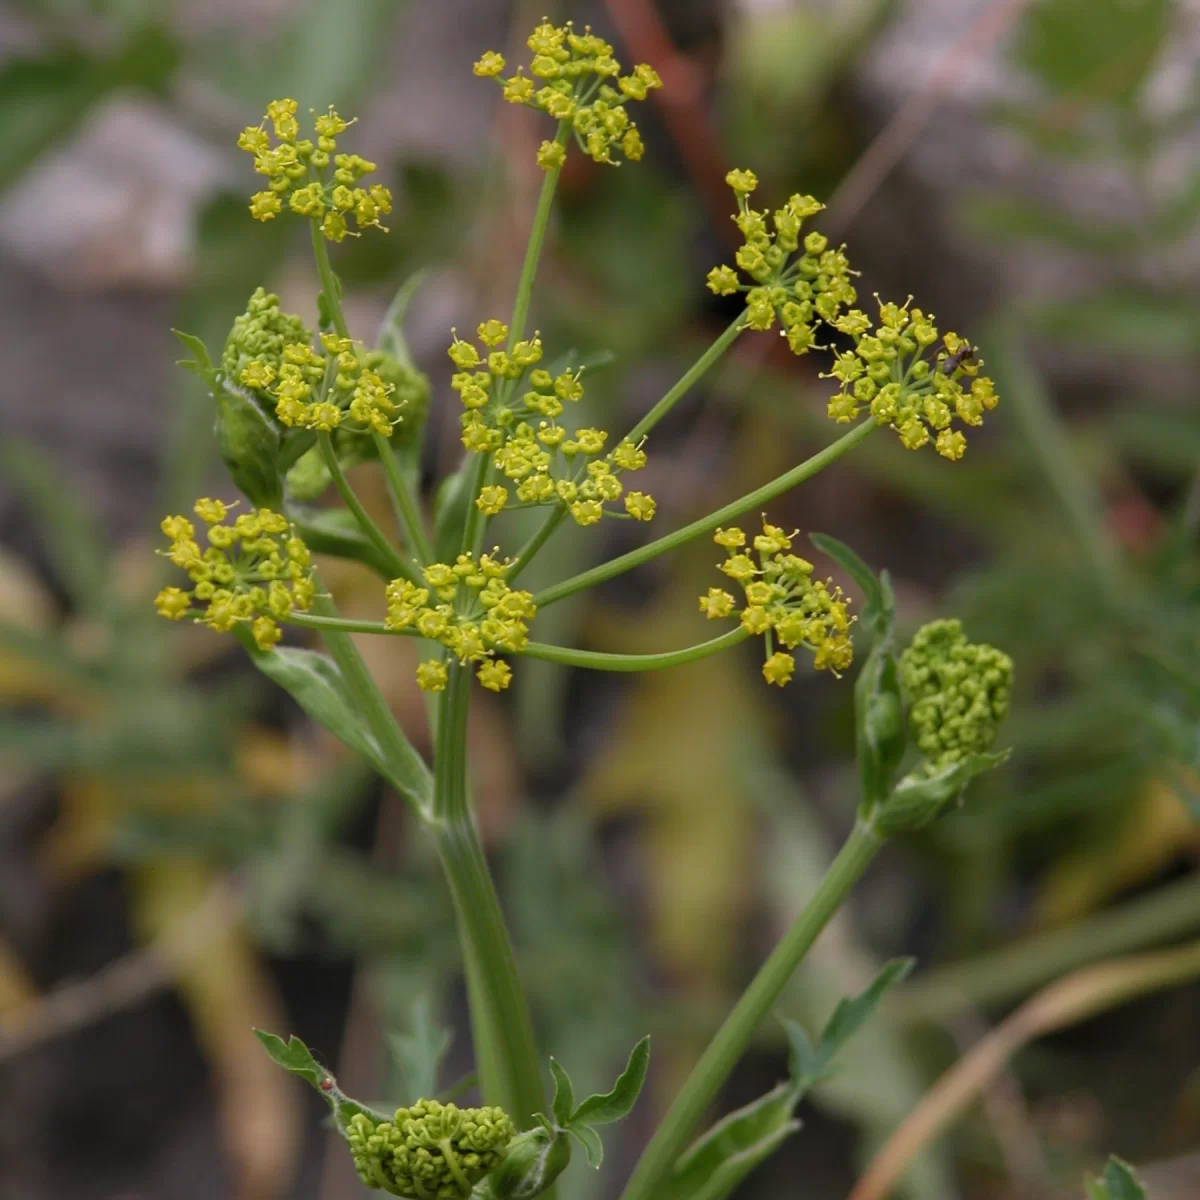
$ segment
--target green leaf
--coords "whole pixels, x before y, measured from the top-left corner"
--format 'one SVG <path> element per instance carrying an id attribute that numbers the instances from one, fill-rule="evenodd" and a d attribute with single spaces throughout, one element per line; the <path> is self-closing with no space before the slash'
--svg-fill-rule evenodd
<path id="1" fill-rule="evenodd" d="M 1108 1161 L 1102 1174 L 1094 1180 L 1086 1183 L 1088 1200 L 1146 1200 L 1147 1193 L 1144 1186 L 1130 1165 L 1113 1155 Z"/>
<path id="2" fill-rule="evenodd" d="M 871 1016 L 886 990 L 907 977 L 916 962 L 912 958 L 893 959 L 884 966 L 869 987 L 857 996 L 839 1001 L 825 1026 L 815 1048 L 804 1031 L 796 1022 L 785 1021 L 784 1025 L 792 1048 L 793 1085 L 802 1093 L 831 1075 L 835 1056 Z"/>
<path id="3" fill-rule="evenodd" d="M 75 604 L 81 608 L 95 610 L 110 594 L 110 574 L 107 562 L 108 545 L 92 510 L 79 500 L 70 487 L 63 487 L 63 471 L 32 445 L 8 436 L 0 446 L 0 470 L 19 492 L 29 508 L 29 517 L 39 529 L 57 576 Z"/>
<path id="4" fill-rule="evenodd" d="M 749 1173 L 778 1150 L 781 1145 L 801 1128 L 801 1123 L 794 1118 L 782 1123 L 759 1140 L 728 1155 L 699 1186 L 687 1194 L 689 1200 L 722 1200 L 730 1195 Z"/>
<path id="5" fill-rule="evenodd" d="M 421 796 L 423 784 L 405 774 L 406 761 L 402 762 L 395 754 L 385 755 L 356 708 L 337 664 L 326 655 L 305 649 L 282 646 L 269 651 L 257 650 L 245 627 L 237 627 L 234 632 L 244 644 L 257 668 L 289 693 L 310 717 L 359 754 L 385 779 L 405 796 Z"/>
<path id="6" fill-rule="evenodd" d="M 175 329 L 170 330 L 193 355 L 192 359 L 179 360 L 178 365 L 196 375 L 204 381 L 210 392 L 216 392 L 216 371 L 204 341 L 200 337 Z"/>
<path id="7" fill-rule="evenodd" d="M 571 1116 L 570 1123 L 603 1124 L 619 1121 L 633 1108 L 645 1080 L 650 1052 L 650 1038 L 647 1034 L 631 1051 L 626 1068 L 618 1078 L 611 1091 L 605 1094 L 594 1094 L 584 1101 Z"/>
<path id="8" fill-rule="evenodd" d="M 930 776 L 913 773 L 903 778 L 875 813 L 875 829 L 884 836 L 920 829 L 934 820 L 951 800 L 961 796 L 968 783 L 978 775 L 1002 765 L 1009 758 L 1011 750 L 993 753 L 975 754 Z"/>
<path id="9" fill-rule="evenodd" d="M 411 1008 L 411 1032 L 391 1032 L 387 1039 L 389 1048 L 407 1098 L 412 1100 L 435 1097 L 442 1063 L 453 1039 L 452 1030 L 434 1023 L 432 999 L 428 994 L 422 994 L 413 1001 Z"/>
<path id="10" fill-rule="evenodd" d="M 574 1106 L 573 1086 L 568 1074 L 562 1066 L 551 1056 L 550 1061 L 550 1069 L 555 1085 L 552 1109 L 555 1121 L 559 1127 L 566 1128 L 570 1125 Z"/>
<path id="11" fill-rule="evenodd" d="M 362 531 L 352 513 L 345 509 L 317 509 L 289 506 L 288 514 L 301 538 L 312 552 L 358 561 L 369 567 L 384 579 L 391 580 L 392 574 L 389 563 L 379 549 Z"/>
<path id="12" fill-rule="evenodd" d="M 844 543 L 837 539 L 823 533 L 811 533 L 808 538 L 818 549 L 839 564 L 852 578 L 864 594 L 865 602 L 861 618 L 864 626 L 869 629 L 875 638 L 885 637 L 890 630 L 894 616 L 894 599 L 889 580 L 885 571 L 879 578 L 858 554 Z"/>
<path id="13" fill-rule="evenodd" d="M 595 1169 L 602 1165 L 603 1157 L 603 1145 L 600 1136 L 592 1126 L 581 1124 L 574 1124 L 567 1128 L 567 1133 L 578 1140 L 585 1152 L 589 1165 Z"/>
<path id="14" fill-rule="evenodd" d="M 282 508 L 282 486 L 279 431 L 271 419 L 261 408 L 252 393 L 235 385 L 226 377 L 221 377 L 213 394 L 216 405 L 215 434 L 219 451 L 235 485 L 256 507 Z"/>
<path id="15" fill-rule="evenodd" d="M 907 725 L 897 663 L 890 637 L 886 637 L 873 647 L 855 682 L 856 754 L 861 790 L 860 811 L 866 820 L 890 794 L 894 777 L 907 747 Z"/>
<path id="16" fill-rule="evenodd" d="M 801 1124 L 791 1117 L 799 1095 L 792 1082 L 785 1082 L 743 1107 L 725 1116 L 689 1147 L 676 1162 L 668 1193 L 670 1200 L 695 1200 L 702 1195 L 712 1198 L 726 1195 L 746 1174 L 799 1128 Z M 723 1188 L 710 1192 L 713 1181 L 722 1179 Z"/>
<path id="17" fill-rule="evenodd" d="M 341 1091 L 332 1075 L 317 1063 L 306 1044 L 293 1034 L 286 1043 L 279 1036 L 254 1028 L 255 1034 L 273 1061 L 282 1068 L 301 1077 L 318 1091 L 330 1106 L 339 1129 L 344 1131 L 351 1118 L 361 1113 L 376 1124 L 391 1120 L 389 1115 L 372 1109 L 354 1100 Z"/>
<path id="18" fill-rule="evenodd" d="M 277 1035 L 255 1028 L 254 1033 L 266 1050 L 272 1061 L 291 1073 L 299 1075 L 317 1089 L 322 1090 L 326 1080 L 333 1078 L 315 1060 L 306 1044 L 293 1034 L 286 1043 Z"/>
<path id="19" fill-rule="evenodd" d="M 474 475 L 475 463 L 473 453 L 465 458 L 458 470 L 447 476 L 439 488 L 435 499 L 434 510 L 434 550 L 439 562 L 453 562 L 460 548 L 468 507 L 471 501 L 470 486 Z"/>
<path id="20" fill-rule="evenodd" d="M 412 298 L 429 276 L 429 270 L 419 270 L 412 273 L 399 287 L 381 322 L 376 341 L 376 348 L 390 355 L 405 366 L 411 369 L 415 367 L 403 330 L 403 322 Z"/>

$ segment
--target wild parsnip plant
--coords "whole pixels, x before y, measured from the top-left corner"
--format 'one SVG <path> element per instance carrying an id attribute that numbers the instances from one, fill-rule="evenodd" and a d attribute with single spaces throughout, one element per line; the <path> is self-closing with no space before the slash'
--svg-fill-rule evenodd
<path id="1" fill-rule="evenodd" d="M 889 836 L 922 826 L 962 796 L 969 779 L 1005 760 L 991 749 L 1009 704 L 1013 665 L 1001 651 L 970 643 L 957 621 L 934 621 L 903 650 L 895 643 L 891 586 L 842 544 L 817 534 L 812 540 L 852 576 L 868 601 L 857 619 L 841 589 L 799 553 L 798 535 L 770 522 L 764 508 L 887 425 L 911 451 L 930 443 L 949 461 L 965 454 L 964 426 L 978 426 L 997 398 L 969 343 L 908 302 L 861 309 L 846 251 L 807 226 L 823 208 L 813 197 L 794 195 L 773 212 L 750 207 L 758 182 L 748 169 L 729 172 L 742 248 L 707 278 L 712 292 L 745 298 L 740 315 L 633 428 L 618 437 L 571 419 L 587 383 L 580 365 L 549 366 L 540 333 L 527 330 L 533 288 L 561 169 L 576 148 L 601 164 L 640 160 L 644 146 L 628 110 L 662 84 L 650 65 L 623 74 L 610 45 L 588 31 L 542 23 L 527 40 L 532 61 L 510 74 L 502 55 L 485 52 L 474 74 L 497 81 L 505 100 L 537 110 L 555 123 L 536 158 L 545 175 L 510 316 L 483 321 L 469 338 L 449 331 L 464 454 L 461 468 L 440 486 L 430 522 L 420 496 L 418 462 L 429 388 L 396 338 L 370 349 L 349 330 L 327 244 L 383 231 L 392 203 L 387 187 L 369 181 L 376 165 L 341 147 L 351 123 L 330 109 L 303 126 L 294 100 L 280 99 L 238 139 L 267 183 L 249 202 L 253 219 L 307 221 L 319 284 L 316 332 L 259 288 L 215 363 L 199 340 L 181 334 L 214 397 L 218 445 L 247 508 L 208 498 L 163 522 L 169 560 L 187 576 L 157 596 L 161 614 L 237 635 L 262 670 L 400 791 L 437 848 L 456 908 L 483 1106 L 463 1109 L 426 1095 L 387 1115 L 350 1100 L 298 1040 L 259 1035 L 279 1065 L 303 1076 L 327 1098 L 364 1184 L 407 1198 L 532 1197 L 551 1190 L 577 1142 L 596 1165 L 603 1153 L 597 1127 L 627 1114 L 648 1070 L 649 1039 L 639 1042 L 611 1092 L 576 1103 L 566 1070 L 550 1058 L 554 1095 L 547 1105 L 541 1059 L 508 934 L 472 816 L 465 732 L 473 678 L 488 691 L 505 691 L 522 656 L 608 672 L 654 670 L 686 663 L 761 638 L 764 681 L 782 687 L 796 675 L 798 650 L 815 670 L 847 671 L 862 640 L 870 646 L 856 685 L 861 793 L 857 823 L 818 890 L 728 1016 L 655 1132 L 625 1189 L 625 1200 L 721 1198 L 796 1129 L 794 1106 L 909 963 L 892 962 L 862 995 L 840 1004 L 816 1042 L 791 1024 L 792 1078 L 693 1141 L 709 1106 L 805 954 Z M 534 595 L 518 579 L 564 521 L 655 520 L 655 499 L 634 484 L 660 420 L 742 334 L 776 326 L 793 353 L 831 352 L 829 417 L 853 428 L 817 454 L 715 512 Z M 698 599 L 701 612 L 732 627 L 699 645 L 643 655 L 597 653 L 530 640 L 541 609 L 698 538 L 712 536 L 723 581 Z M 429 694 L 435 753 L 428 765 L 400 730 L 349 636 L 355 632 L 420 639 L 416 683 Z M 313 553 L 359 559 L 380 574 L 381 621 L 342 620 L 323 587 Z M 370 459 L 383 470 L 404 542 L 397 547 L 377 525 L 348 483 L 346 466 Z M 522 547 L 495 546 L 489 524 L 502 511 L 542 509 L 539 528 Z M 320 633 L 328 654 L 281 644 L 286 626 Z M 331 511 L 308 506 L 332 485 L 345 507 Z"/>

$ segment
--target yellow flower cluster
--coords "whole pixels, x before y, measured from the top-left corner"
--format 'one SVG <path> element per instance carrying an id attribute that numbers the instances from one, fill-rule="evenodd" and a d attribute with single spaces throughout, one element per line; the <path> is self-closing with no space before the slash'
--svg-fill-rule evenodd
<path id="1" fill-rule="evenodd" d="M 765 637 L 767 657 L 762 670 L 766 682 L 782 687 L 791 680 L 796 664 L 792 654 L 774 648 L 776 638 L 788 651 L 802 645 L 813 652 L 815 669 L 829 669 L 835 676 L 851 664 L 853 657 L 847 601 L 840 588 L 813 578 L 813 564 L 791 552 L 793 536 L 764 521 L 762 531 L 749 546 L 741 528 L 717 529 L 713 540 L 728 552 L 719 569 L 742 589 L 745 602 L 739 613 L 733 594 L 715 586 L 699 599 L 700 610 L 710 619 L 728 618 L 737 611 L 742 626 L 752 635 Z"/>
<path id="2" fill-rule="evenodd" d="M 518 652 L 527 644 L 528 624 L 537 611 L 531 593 L 510 588 L 504 578 L 513 563 L 485 553 L 476 559 L 463 553 L 452 565 L 437 562 L 423 569 L 424 587 L 405 579 L 392 580 L 387 589 L 386 627 L 396 631 L 412 631 L 443 646 L 462 663 L 480 663 L 476 676 L 484 687 L 497 692 L 509 687 L 512 672 L 507 663 L 494 657 L 497 651 Z M 447 671 L 443 661 L 424 661 L 417 669 L 417 682 L 423 690 L 440 693 L 447 684 Z"/>
<path id="3" fill-rule="evenodd" d="M 328 432 L 341 427 L 357 432 L 373 430 L 390 438 L 394 426 L 401 420 L 393 386 L 364 365 L 351 339 L 325 332 L 319 336 L 328 357 L 321 355 L 305 342 L 284 344 L 277 364 L 269 359 L 252 359 L 241 368 L 237 379 L 245 386 L 270 395 L 276 402 L 275 414 L 284 425 Z"/>
<path id="4" fill-rule="evenodd" d="M 523 506 L 564 504 L 578 525 L 593 525 L 606 515 L 620 516 L 603 505 L 622 499 L 627 517 L 648 522 L 655 514 L 654 498 L 641 491 L 626 491 L 619 475 L 644 467 L 647 458 L 642 447 L 625 440 L 605 455 L 608 433 L 596 428 L 579 428 L 571 435 L 557 420 L 567 404 L 577 403 L 584 394 L 579 371 L 555 375 L 535 367 L 543 355 L 540 337 L 518 342 L 508 350 L 500 348 L 508 337 L 508 326 L 494 318 L 479 325 L 477 332 L 483 350 L 455 336 L 447 353 L 458 369 L 451 381 L 464 406 L 462 443 L 469 451 L 491 454 L 494 468 L 514 486 L 515 499 Z M 476 502 L 485 515 L 496 515 L 509 504 L 510 488 L 502 484 L 484 486 Z"/>
<path id="5" fill-rule="evenodd" d="M 558 122 L 568 122 L 579 147 L 597 163 L 615 164 L 611 153 L 617 147 L 627 160 L 639 160 L 645 150 L 639 131 L 624 107 L 629 100 L 644 100 L 649 91 L 663 86 L 657 72 L 647 64 L 638 64 L 629 75 L 622 76 L 611 45 L 585 27 L 583 34 L 577 33 L 570 21 L 559 28 L 545 21 L 526 40 L 532 55 L 528 77 L 522 68 L 506 79 L 503 75 L 506 64 L 502 55 L 489 50 L 474 65 L 475 75 L 497 79 L 506 101 L 544 111 Z M 561 139 L 541 143 L 537 163 L 546 171 L 562 167 L 567 151 Z"/>
<path id="6" fill-rule="evenodd" d="M 831 375 L 841 382 L 841 391 L 829 400 L 828 415 L 840 424 L 855 421 L 865 405 L 879 423 L 894 426 L 904 447 L 916 451 L 933 439 L 937 452 L 949 460 L 961 459 L 967 446 L 963 432 L 951 429 L 954 418 L 969 426 L 981 426 L 984 410 L 992 410 L 998 402 L 992 380 L 978 374 L 981 364 L 972 345 L 951 331 L 940 337 L 931 315 L 910 306 L 879 302 L 879 320 L 875 327 L 863 312 L 852 309 L 832 324 L 854 340 L 854 350 L 838 354 Z"/>
<path id="7" fill-rule="evenodd" d="M 353 122 L 341 118 L 333 108 L 314 118 L 314 138 L 301 138 L 295 99 L 282 99 L 270 102 L 263 124 L 244 129 L 236 145 L 254 156 L 255 171 L 269 178 L 268 188 L 253 195 L 249 208 L 256 220 L 270 221 L 282 211 L 285 200 L 290 210 L 320 223 L 325 238 L 339 243 L 351 232 L 348 223 L 352 218 L 358 228 L 381 227 L 379 217 L 391 212 L 391 193 L 383 185 L 360 186 L 361 179 L 376 169 L 376 164 L 354 154 L 336 153 L 338 136 Z M 264 124 L 270 120 L 277 143 L 273 145 Z"/>
<path id="8" fill-rule="evenodd" d="M 758 331 L 771 330 L 777 318 L 793 354 L 804 355 L 814 346 L 817 320 L 832 323 L 844 307 L 854 304 L 858 296 L 851 280 L 858 273 L 851 269 L 843 247 L 831 249 L 825 236 L 813 230 L 801 238 L 803 222 L 825 207 L 811 196 L 792 195 L 783 207 L 770 214 L 749 208 L 749 197 L 759 184 L 752 170 L 732 170 L 725 176 L 737 198 L 738 212 L 733 218 L 745 241 L 736 253 L 736 265 L 755 282 L 753 286 L 741 283 L 737 270 L 727 265 L 716 266 L 707 276 L 707 286 L 716 295 L 731 295 L 739 291 L 746 292 L 746 327 Z"/>
<path id="9" fill-rule="evenodd" d="M 232 524 L 223 524 L 231 509 L 222 501 L 204 498 L 197 501 L 193 509 L 206 527 L 207 548 L 201 551 L 193 522 L 184 516 L 168 516 L 160 526 L 172 543 L 165 556 L 188 573 L 193 585 L 189 591 L 173 586 L 160 590 L 155 602 L 159 614 L 174 621 L 193 614 L 193 604 L 207 605 L 196 618 L 218 632 L 228 632 L 238 623 L 248 622 L 257 647 L 266 651 L 281 639 L 278 622 L 293 610 L 308 610 L 315 593 L 310 552 L 302 540 L 295 536 L 286 517 L 264 507 L 239 515 Z"/>

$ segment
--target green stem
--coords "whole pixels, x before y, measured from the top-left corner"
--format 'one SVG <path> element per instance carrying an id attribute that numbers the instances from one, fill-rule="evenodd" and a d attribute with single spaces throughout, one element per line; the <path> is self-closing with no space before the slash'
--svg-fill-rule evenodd
<path id="1" fill-rule="evenodd" d="M 534 216 L 516 292 L 507 345 L 509 353 L 522 337 L 530 306 L 534 283 L 560 173 L 560 167 L 546 171 Z M 485 519 L 475 503 L 486 480 L 491 462 L 491 455 L 480 455 L 472 479 L 462 547 L 464 553 L 477 554 L 481 546 Z M 555 142 L 565 146 L 572 128 L 571 121 L 559 121 Z"/>
<path id="2" fill-rule="evenodd" d="M 469 483 L 469 500 L 465 519 L 461 551 L 467 555 L 475 552 L 476 542 L 481 540 L 485 524 L 484 515 L 476 503 L 486 479 L 491 463 L 491 455 L 485 454 L 476 454 Z"/>
<path id="3" fill-rule="evenodd" d="M 545 1102 L 538 1055 L 528 1007 L 521 987 L 512 946 L 471 813 L 467 792 L 466 739 L 470 668 L 452 662 L 440 704 L 433 817 L 429 823 L 451 890 L 463 948 L 475 1053 L 485 1101 L 502 1106 L 522 1128 L 529 1128 L 535 1111 L 544 1111 Z"/>
<path id="4" fill-rule="evenodd" d="M 581 650 L 532 642 L 527 643 L 520 653 L 527 657 L 583 668 L 619 672 L 637 672 L 664 669 L 686 664 L 713 655 L 738 644 L 751 636 L 741 625 L 711 640 L 675 651 L 646 654 L 620 654 Z"/>
<path id="5" fill-rule="evenodd" d="M 716 529 L 724 523 L 735 520 L 767 503 L 816 474 L 863 440 L 876 426 L 875 419 L 869 417 L 847 434 L 783 475 L 716 511 L 666 536 L 550 587 L 534 598 L 539 609 L 620 574 Z"/>
<path id="6" fill-rule="evenodd" d="M 804 956 L 852 890 L 883 843 L 870 829 L 860 823 L 855 827 L 810 900 L 749 985 L 697 1063 L 643 1153 L 620 1200 L 651 1200 L 662 1195 L 677 1159 L 686 1148 L 701 1119 L 750 1042 L 760 1022 L 767 1016 Z"/>
<path id="7" fill-rule="evenodd" d="M 415 582 L 419 580 L 412 566 L 400 556 L 366 511 L 351 487 L 337 459 L 329 433 L 319 432 L 316 439 L 323 459 L 332 477 L 335 487 L 362 530 L 374 546 L 394 576 L 401 576 Z"/>
<path id="8" fill-rule="evenodd" d="M 390 439 L 375 430 L 372 436 L 387 479 L 397 516 L 404 530 L 410 552 L 420 566 L 426 566 L 434 560 L 433 553 L 418 506 L 393 450 Z"/>
<path id="9" fill-rule="evenodd" d="M 330 262 L 325 238 L 319 221 L 310 219 L 310 231 L 314 255 L 322 290 L 335 331 L 342 337 L 350 337 L 342 306 L 339 287 Z"/>
<path id="10" fill-rule="evenodd" d="M 627 440 L 636 444 L 662 420 L 678 401 L 719 359 L 745 328 L 743 314 L 739 314 L 718 339 L 714 341 L 678 382 L 660 399 L 627 435 Z"/>
<path id="11" fill-rule="evenodd" d="M 559 526 L 567 514 L 567 508 L 560 504 L 552 510 L 543 523 L 519 552 L 504 580 L 510 585 L 523 572 L 533 558 Z"/>
<path id="12" fill-rule="evenodd" d="M 380 634 L 395 636 L 419 636 L 414 629 L 400 630 L 389 628 L 383 621 L 355 620 L 316 615 L 293 610 L 280 619 L 285 623 L 321 631 L 335 631 L 345 633 L 357 633 Z"/>
<path id="13" fill-rule="evenodd" d="M 509 333 L 508 348 L 510 352 L 515 344 L 522 338 L 531 300 L 534 282 L 552 207 L 555 192 L 561 168 L 553 168 L 545 173 L 518 283 Z M 565 146 L 573 126 L 570 121 L 560 121 L 556 132 L 555 143 Z"/>

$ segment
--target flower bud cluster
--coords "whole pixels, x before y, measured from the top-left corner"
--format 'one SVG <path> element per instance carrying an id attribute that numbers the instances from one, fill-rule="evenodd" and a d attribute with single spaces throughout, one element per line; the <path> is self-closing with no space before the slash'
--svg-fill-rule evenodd
<path id="1" fill-rule="evenodd" d="M 159 614 L 175 621 L 194 614 L 194 604 L 207 605 L 196 619 L 218 632 L 228 632 L 240 623 L 248 623 L 257 646 L 266 651 L 281 639 L 278 623 L 294 610 L 307 611 L 315 594 L 310 552 L 283 515 L 262 507 L 239 515 L 232 524 L 223 524 L 231 508 L 220 500 L 198 499 L 193 509 L 206 527 L 207 548 L 201 551 L 193 522 L 184 516 L 168 516 L 160 527 L 172 543 L 165 556 L 188 573 L 193 586 L 189 591 L 173 586 L 162 589 L 155 599 Z"/>
<path id="2" fill-rule="evenodd" d="M 615 165 L 613 151 L 618 149 L 625 159 L 640 160 L 645 150 L 639 131 L 624 107 L 629 100 L 643 101 L 649 91 L 663 86 L 657 72 L 647 64 L 638 64 L 629 75 L 622 76 L 611 45 L 585 27 L 583 34 L 577 33 L 571 21 L 558 28 L 544 20 L 526 41 L 533 56 L 526 76 L 522 67 L 506 79 L 503 74 L 506 64 L 502 55 L 489 50 L 473 65 L 476 76 L 495 78 L 508 102 L 537 109 L 570 126 L 578 146 L 596 162 Z M 565 162 L 566 148 L 561 140 L 542 142 L 537 163 L 545 170 L 557 169 Z"/>
<path id="3" fill-rule="evenodd" d="M 951 461 L 962 458 L 967 444 L 962 432 L 951 428 L 954 419 L 971 426 L 981 426 L 984 410 L 992 410 L 998 402 L 992 380 L 978 373 L 981 364 L 970 344 L 952 331 L 940 336 L 932 315 L 917 309 L 879 301 L 879 321 L 874 326 L 864 312 L 854 309 L 833 322 L 835 328 L 854 339 L 854 349 L 837 355 L 831 375 L 841 382 L 841 391 L 829 400 L 828 416 L 839 424 L 856 421 L 864 405 L 879 423 L 893 426 L 906 449 L 917 450 L 932 440 L 938 453 Z"/>
<path id="4" fill-rule="evenodd" d="M 397 1109 L 392 1120 L 376 1123 L 363 1112 L 349 1119 L 345 1134 L 358 1176 L 366 1186 L 413 1200 L 462 1200 L 471 1193 L 471 1189 L 503 1161 L 508 1143 L 517 1132 L 506 1112 L 495 1106 L 463 1109 L 433 1100 L 419 1100 L 409 1107 Z"/>
<path id="5" fill-rule="evenodd" d="M 244 386 L 272 397 L 276 417 L 286 426 L 330 432 L 343 426 L 355 432 L 375 431 L 389 438 L 401 418 L 394 386 L 364 364 L 365 352 L 348 338 L 333 333 L 322 333 L 319 338 L 326 355 L 316 352 L 309 343 L 289 343 L 283 347 L 277 363 L 267 358 L 253 359 L 240 368 L 236 379 Z"/>
<path id="6" fill-rule="evenodd" d="M 445 647 L 462 663 L 480 663 L 476 677 L 485 688 L 498 692 L 510 686 L 512 672 L 507 663 L 494 657 L 496 651 L 519 652 L 527 643 L 528 625 L 536 612 L 531 593 L 510 588 L 503 579 L 513 563 L 485 553 L 477 559 L 461 553 L 453 565 L 433 563 L 423 569 L 424 588 L 407 579 L 392 580 L 387 589 L 386 627 L 399 632 L 410 630 Z M 417 666 L 417 682 L 424 691 L 439 692 L 445 688 L 448 676 L 444 663 L 433 659 Z"/>
<path id="7" fill-rule="evenodd" d="M 259 286 L 250 297 L 245 312 L 235 318 L 222 352 L 221 369 L 228 379 L 237 380 L 243 368 L 250 362 L 256 360 L 268 365 L 276 375 L 282 365 L 284 347 L 290 344 L 308 344 L 313 336 L 299 316 L 281 312 L 278 296 Z M 265 399 L 265 393 L 260 393 L 259 400 Z"/>
<path id="8" fill-rule="evenodd" d="M 247 127 L 238 138 L 237 146 L 254 156 L 255 171 L 269 178 L 268 188 L 253 195 L 249 207 L 256 220 L 271 221 L 283 210 L 285 200 L 290 210 L 319 223 L 325 238 L 340 243 L 351 231 L 348 221 L 353 220 L 358 230 L 372 226 L 382 228 L 379 218 L 391 212 L 391 191 L 382 185 L 360 186 L 362 178 L 376 170 L 376 164 L 354 154 L 336 153 L 338 136 L 353 122 L 341 118 L 332 107 L 314 119 L 314 138 L 301 138 L 295 99 L 279 99 L 268 104 L 265 120 L 256 127 Z M 269 120 L 276 139 L 275 145 L 264 126 Z"/>
<path id="9" fill-rule="evenodd" d="M 899 660 L 902 683 L 909 707 L 909 720 L 912 736 L 923 757 L 925 772 L 930 775 L 991 748 L 1010 703 L 1014 664 L 1009 656 L 989 645 L 968 642 L 958 619 L 941 619 L 921 627 Z"/>
<path id="10" fill-rule="evenodd" d="M 779 319 L 782 334 L 795 355 L 805 355 L 815 344 L 817 321 L 832 323 L 844 307 L 854 304 L 858 296 L 851 279 L 858 273 L 851 269 L 843 247 L 831 248 L 825 235 L 813 230 L 802 237 L 803 222 L 825 207 L 811 196 L 792 195 L 783 207 L 770 214 L 749 208 L 749 197 L 759 184 L 752 170 L 731 170 L 726 177 L 737 198 L 738 211 L 733 218 L 745 240 L 734 258 L 739 268 L 754 281 L 753 285 L 743 284 L 737 270 L 725 264 L 712 269 L 707 278 L 707 286 L 717 296 L 746 292 L 745 327 L 758 331 L 769 331 Z"/>
<path id="11" fill-rule="evenodd" d="M 749 544 L 741 528 L 717 529 L 713 540 L 727 550 L 727 556 L 719 569 L 742 589 L 745 603 L 739 611 L 733 594 L 715 586 L 699 599 L 700 610 L 710 619 L 726 618 L 737 613 L 743 627 L 753 636 L 764 635 L 767 655 L 762 671 L 767 682 L 782 687 L 791 680 L 796 665 L 792 654 L 775 649 L 775 639 L 789 651 L 801 646 L 812 652 L 814 669 L 829 669 L 835 676 L 854 660 L 847 601 L 839 587 L 813 578 L 813 564 L 790 552 L 795 534 L 789 535 L 764 520 L 762 532 Z"/>
<path id="12" fill-rule="evenodd" d="M 508 327 L 494 318 L 479 325 L 477 333 L 484 350 L 455 336 L 448 353 L 458 370 L 451 380 L 464 405 L 462 442 L 469 451 L 491 454 L 494 469 L 514 487 L 494 483 L 484 487 L 475 503 L 486 516 L 502 512 L 513 496 L 520 505 L 565 505 L 578 525 L 595 525 L 604 515 L 621 516 L 604 505 L 622 500 L 627 517 L 649 522 L 657 508 L 652 497 L 642 491 L 627 491 L 619 476 L 643 468 L 647 458 L 641 446 L 624 440 L 609 454 L 602 453 L 609 437 L 605 431 L 589 427 L 570 432 L 557 422 L 568 404 L 578 403 L 584 393 L 580 372 L 565 371 L 555 376 L 536 366 L 543 354 L 539 336 L 515 343 L 509 350 L 499 348 L 508 337 Z"/>

